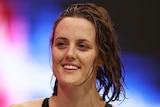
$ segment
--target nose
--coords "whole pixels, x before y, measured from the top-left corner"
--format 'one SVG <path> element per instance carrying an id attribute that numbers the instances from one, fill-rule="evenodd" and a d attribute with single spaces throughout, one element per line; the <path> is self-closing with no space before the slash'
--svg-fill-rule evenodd
<path id="1" fill-rule="evenodd" d="M 76 56 L 76 52 L 75 47 L 71 45 L 71 47 L 70 45 L 67 49 L 66 55 L 66 59 L 69 61 L 71 61 L 75 60 Z"/>

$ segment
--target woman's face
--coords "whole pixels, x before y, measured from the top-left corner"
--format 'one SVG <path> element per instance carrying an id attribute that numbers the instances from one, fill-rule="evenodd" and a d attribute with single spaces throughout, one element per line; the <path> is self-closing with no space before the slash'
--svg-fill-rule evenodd
<path id="1" fill-rule="evenodd" d="M 87 20 L 83 18 L 70 17 L 66 17 L 59 22 L 55 30 L 54 36 L 54 40 L 52 46 L 52 60 L 53 64 L 52 68 L 55 75 L 59 83 L 66 85 L 72 85 L 70 86 L 78 85 L 82 84 L 85 81 L 94 81 L 90 78 L 96 77 L 92 75 L 97 71 L 97 70 L 95 66 L 95 61 L 98 55 L 98 50 L 96 44 L 95 37 L 96 39 L 96 34 L 95 29 L 93 24 Z M 93 72 L 93 65 L 95 67 Z"/>

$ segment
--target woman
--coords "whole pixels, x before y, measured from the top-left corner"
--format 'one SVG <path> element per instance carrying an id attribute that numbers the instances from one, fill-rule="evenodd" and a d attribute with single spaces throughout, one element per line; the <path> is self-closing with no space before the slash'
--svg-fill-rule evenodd
<path id="1" fill-rule="evenodd" d="M 53 95 L 49 98 L 35 100 L 20 104 L 13 105 L 10 107 L 82 107 L 80 106 L 87 107 L 113 107 L 108 103 L 116 100 L 120 100 L 119 95 L 123 94 L 125 99 L 125 94 L 123 86 L 124 80 L 122 73 L 122 65 L 121 60 L 118 53 L 118 48 L 119 48 L 116 37 L 116 34 L 112 25 L 109 15 L 105 9 L 101 7 L 91 3 L 86 3 L 82 4 L 73 4 L 63 11 L 59 17 L 55 22 L 51 39 L 52 61 L 52 67 L 53 73 L 56 78 Z"/>

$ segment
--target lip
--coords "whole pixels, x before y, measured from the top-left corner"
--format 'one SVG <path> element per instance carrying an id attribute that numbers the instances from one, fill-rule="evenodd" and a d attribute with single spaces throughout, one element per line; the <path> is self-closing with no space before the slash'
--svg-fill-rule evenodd
<path id="1" fill-rule="evenodd" d="M 77 65 L 72 63 L 66 63 L 62 64 L 62 66 L 65 70 L 67 72 L 74 72 L 80 69 L 80 66 Z M 75 66 L 79 69 L 70 69 L 64 68 L 65 65 L 70 66 Z"/>
<path id="2" fill-rule="evenodd" d="M 77 66 L 79 69 L 80 67 L 80 66 L 76 64 L 72 63 L 63 63 L 62 66 L 66 65 Z"/>

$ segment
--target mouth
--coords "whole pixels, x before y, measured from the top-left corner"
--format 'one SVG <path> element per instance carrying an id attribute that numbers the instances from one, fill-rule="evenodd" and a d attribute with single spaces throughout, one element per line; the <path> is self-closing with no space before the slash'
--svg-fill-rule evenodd
<path id="1" fill-rule="evenodd" d="M 74 65 L 70 65 L 64 64 L 63 67 L 64 69 L 71 70 L 77 70 L 81 67 Z"/>

